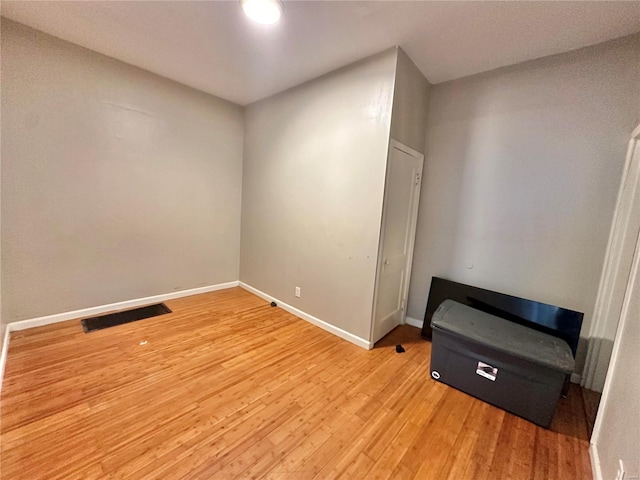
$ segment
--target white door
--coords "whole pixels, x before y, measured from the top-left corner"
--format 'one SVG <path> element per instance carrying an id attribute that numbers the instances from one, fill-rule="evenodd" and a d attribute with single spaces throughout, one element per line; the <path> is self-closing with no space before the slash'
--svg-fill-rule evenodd
<path id="1" fill-rule="evenodd" d="M 376 287 L 376 294 L 374 298 L 374 316 L 372 336 L 372 343 L 376 342 L 398 325 L 405 322 L 405 310 L 417 219 L 423 161 L 423 155 L 397 142 L 392 139 L 388 158 L 382 220 L 381 245 L 379 254 Z"/>

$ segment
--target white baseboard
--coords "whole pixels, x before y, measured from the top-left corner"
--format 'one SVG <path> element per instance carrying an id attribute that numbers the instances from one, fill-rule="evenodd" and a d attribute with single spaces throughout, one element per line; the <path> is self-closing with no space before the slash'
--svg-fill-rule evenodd
<path id="1" fill-rule="evenodd" d="M 592 471 L 592 475 L 594 480 L 603 480 L 600 462 L 598 453 L 597 448 L 595 444 L 590 444 L 589 449 L 589 453 L 591 464 Z"/>
<path id="2" fill-rule="evenodd" d="M 405 319 L 406 324 L 415 327 L 422 329 L 424 321 L 412 317 L 406 316 Z"/>
<path id="3" fill-rule="evenodd" d="M 576 373 L 572 373 L 570 379 L 571 383 L 578 384 L 580 384 L 582 378 L 580 374 Z"/>
<path id="4" fill-rule="evenodd" d="M 11 331 L 17 331 L 50 324 L 74 319 L 93 316 L 112 311 L 121 310 L 183 297 L 200 294 L 239 286 L 239 281 L 234 281 L 225 283 L 201 287 L 158 295 L 136 299 L 83 309 L 19 321 L 9 323 L 6 328 Z"/>
<path id="5" fill-rule="evenodd" d="M 8 326 L 5 328 L 5 332 L 2 345 L 2 350 L 0 356 L 0 392 L 1 392 L 4 375 L 4 371 L 7 358 L 10 338 L 10 330 Z"/>
<path id="6" fill-rule="evenodd" d="M 366 349 L 370 349 L 374 346 L 369 341 L 350 333 L 320 319 L 300 310 L 277 299 L 253 287 L 240 281 L 239 286 L 244 289 L 270 302 L 275 301 L 280 308 L 331 333 L 358 346 Z"/>

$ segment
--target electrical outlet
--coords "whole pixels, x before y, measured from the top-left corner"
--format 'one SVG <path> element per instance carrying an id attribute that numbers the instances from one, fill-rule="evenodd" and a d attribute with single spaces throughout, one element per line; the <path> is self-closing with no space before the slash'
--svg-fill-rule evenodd
<path id="1" fill-rule="evenodd" d="M 295 289 L 295 297 L 298 297 L 298 299 L 301 295 L 301 291 L 300 287 L 296 286 Z"/>
<path id="2" fill-rule="evenodd" d="M 619 459 L 619 466 L 616 475 L 615 480 L 624 480 L 625 476 L 624 467 L 622 460 L 623 459 Z"/>

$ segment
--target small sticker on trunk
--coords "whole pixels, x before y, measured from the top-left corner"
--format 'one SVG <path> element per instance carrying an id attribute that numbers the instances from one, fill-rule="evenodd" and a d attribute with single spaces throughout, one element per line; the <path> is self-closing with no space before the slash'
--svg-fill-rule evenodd
<path id="1" fill-rule="evenodd" d="M 498 373 L 498 368 L 492 367 L 492 366 L 482 362 L 478 362 L 476 373 L 481 376 L 486 378 L 492 381 L 495 381 Z"/>

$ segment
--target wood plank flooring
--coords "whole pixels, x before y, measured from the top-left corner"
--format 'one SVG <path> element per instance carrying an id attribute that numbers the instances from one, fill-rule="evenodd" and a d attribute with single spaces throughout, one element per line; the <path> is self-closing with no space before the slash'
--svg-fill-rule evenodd
<path id="1" fill-rule="evenodd" d="M 586 423 L 581 390 L 574 385 L 567 400 L 561 400 L 551 430 L 545 430 L 429 378 L 430 343 L 421 339 L 417 328 L 400 326 L 370 352 L 355 346 L 285 312 L 238 288 L 165 302 L 174 313 L 86 334 L 77 320 L 12 333 L 1 400 L 0 473 L 1 479 L 232 479 L 236 478 L 291 479 L 580 479 L 591 478 Z M 398 355 L 394 344 L 401 342 L 407 351 Z"/>

